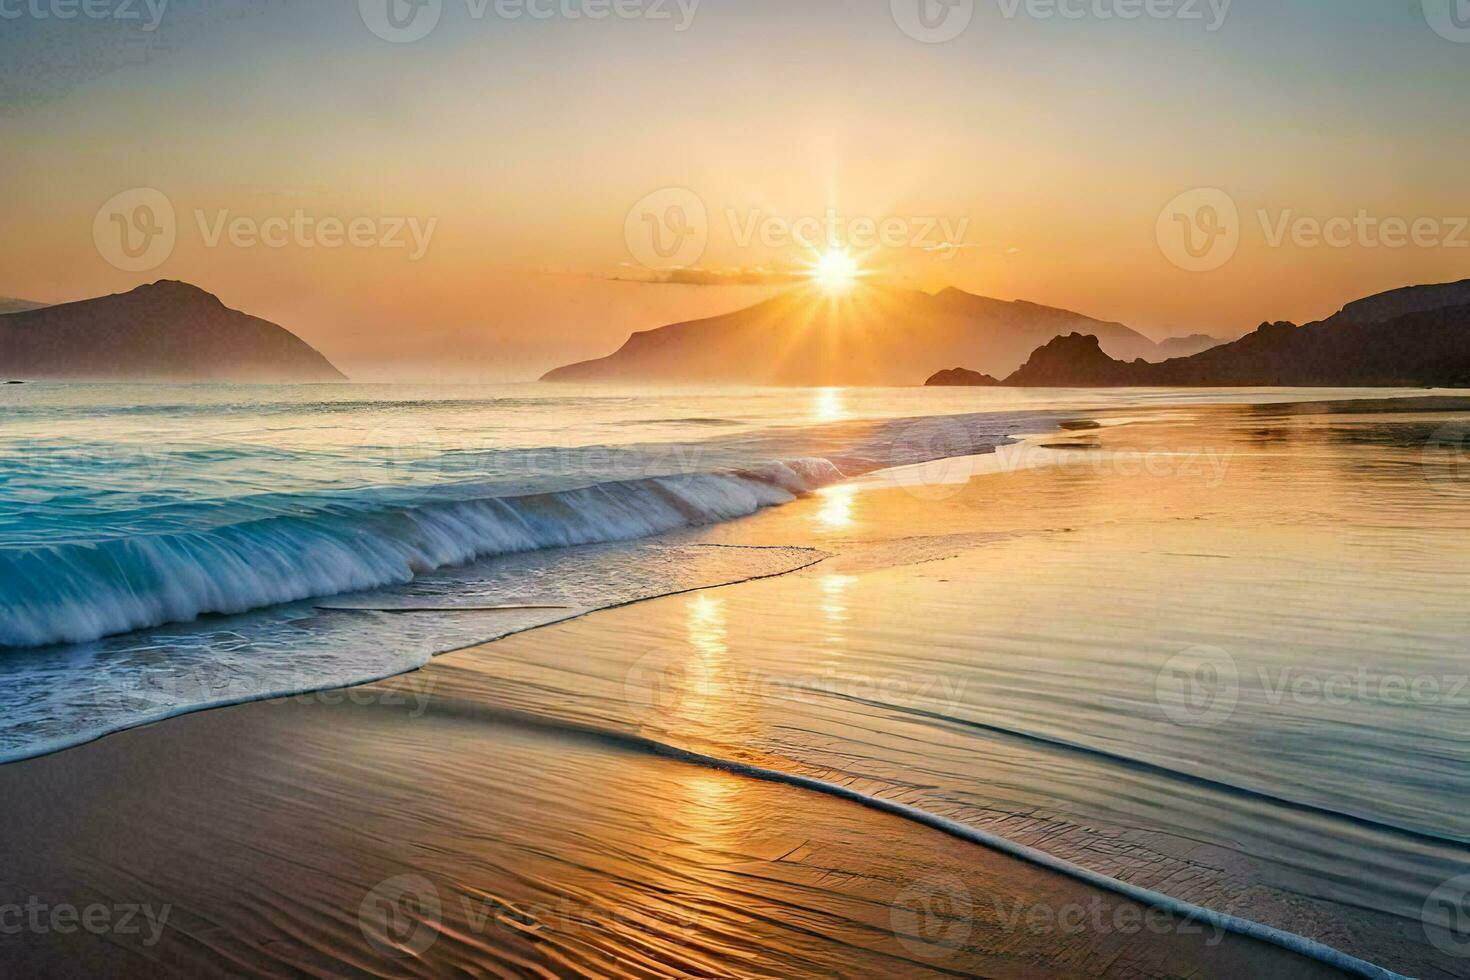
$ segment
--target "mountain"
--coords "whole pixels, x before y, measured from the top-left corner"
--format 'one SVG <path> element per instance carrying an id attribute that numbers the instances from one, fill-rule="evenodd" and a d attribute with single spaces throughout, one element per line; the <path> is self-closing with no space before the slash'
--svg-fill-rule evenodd
<path id="1" fill-rule="evenodd" d="M 1330 318 L 1299 327 L 1289 322 L 1263 323 L 1257 330 L 1231 343 L 1218 343 L 1197 353 L 1156 363 L 1141 359 L 1119 360 L 1100 337 L 1082 330 L 1060 335 L 1037 348 L 1022 367 L 1004 380 L 1006 386 L 1085 387 L 1130 386 L 1410 386 L 1470 387 L 1470 280 L 1454 283 L 1408 287 L 1357 300 Z M 929 384 L 965 384 L 963 368 L 934 375 Z"/>
<path id="2" fill-rule="evenodd" d="M 1133 386 L 1209 386 L 1232 387 L 1296 386 L 1403 386 L 1470 387 L 1470 309 L 1469 305 L 1410 313 L 1380 322 L 1341 322 L 1335 318 L 1299 327 L 1288 322 L 1266 323 L 1240 340 L 1188 357 L 1157 364 L 1117 361 L 1106 354 L 1095 337 L 1076 334 L 1057 338 L 1035 351 L 1024 366 L 1004 381 L 1007 386 L 1082 387 Z"/>
<path id="3" fill-rule="evenodd" d="M 1008 349 L 1006 357 L 1015 361 L 1013 365 L 981 365 L 978 370 L 1003 374 L 1022 362 L 1031 349 L 1053 337 L 1076 330 L 1082 330 L 1099 337 L 1105 349 L 1117 357 L 1153 359 L 1159 356 L 1158 344 L 1120 323 L 1103 321 L 1070 311 L 1041 305 L 1022 300 L 1004 301 L 970 294 L 955 288 L 948 288 L 932 298 L 938 305 L 966 322 L 982 326 L 992 337 L 992 343 Z"/>
<path id="4" fill-rule="evenodd" d="M 346 380 L 319 352 L 282 327 L 224 306 L 215 296 L 187 283 L 164 280 L 123 293 L 0 316 L 0 375 L 30 379 L 83 380 L 262 382 L 297 383 Z"/>
<path id="5" fill-rule="evenodd" d="M 1470 306 L 1470 279 L 1452 283 L 1412 286 L 1385 292 L 1350 303 L 1332 319 L 1341 322 L 1364 323 L 1378 323 L 1409 314 L 1453 307 Z"/>
<path id="6" fill-rule="evenodd" d="M 1160 361 L 1180 357 L 1186 357 L 1225 344 L 1225 340 L 1204 334 L 1195 334 L 1190 336 L 1168 338 L 1157 343 L 1158 351 L 1161 356 L 1144 358 L 1153 361 Z"/>
<path id="7" fill-rule="evenodd" d="M 962 363 L 998 377 L 1016 369 L 1033 349 L 1057 335 L 1080 330 L 1099 337 L 1106 350 L 1121 357 L 1163 359 L 1159 346 L 1126 326 L 1028 302 L 995 300 L 951 289 L 935 294 L 889 287 L 867 286 L 837 298 L 803 286 L 737 312 L 636 333 L 613 355 L 560 368 L 545 375 L 544 381 L 611 381 L 801 385 L 917 385 L 932 373 L 934 362 Z"/>

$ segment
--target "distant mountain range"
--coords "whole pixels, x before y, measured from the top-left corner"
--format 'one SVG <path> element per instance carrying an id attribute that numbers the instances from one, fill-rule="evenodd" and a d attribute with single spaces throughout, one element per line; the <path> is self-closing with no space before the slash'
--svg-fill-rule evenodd
<path id="1" fill-rule="evenodd" d="M 1203 335 L 1157 343 L 1120 323 L 1101 321 L 1078 313 L 1022 301 L 1001 301 L 949 288 L 937 294 L 885 287 L 870 287 L 835 297 L 805 286 L 729 314 L 636 333 L 613 355 L 556 369 L 543 377 L 545 381 L 609 381 L 799 385 L 910 385 L 922 382 L 937 363 L 963 363 L 1000 376 L 1014 371 L 1036 347 L 1059 335 L 1080 331 L 1098 337 L 1105 351 L 1122 358 L 1156 360 L 1205 349 L 1221 342 Z"/>
<path id="2" fill-rule="evenodd" d="M 297 383 L 346 380 L 344 376 L 322 355 L 282 326 L 225 307 L 215 296 L 190 284 L 165 280 L 120 294 L 0 315 L 0 376 L 17 379 L 54 380 Z"/>
<path id="3" fill-rule="evenodd" d="M 909 385 L 929 376 L 929 385 L 1102 386 L 1470 386 L 1470 280 L 1394 290 L 1354 301 L 1326 320 L 1299 326 L 1286 322 L 1267 323 L 1230 344 L 1202 334 L 1154 342 L 1122 324 L 1024 301 L 1002 301 L 951 289 L 936 293 L 871 286 L 840 297 L 801 287 L 734 313 L 634 334 L 614 355 L 553 370 L 543 380 L 802 385 Z M 0 379 L 298 383 L 346 380 L 324 356 L 282 326 L 225 307 L 215 296 L 190 284 L 165 280 L 119 294 L 52 306 L 0 297 Z M 937 362 L 966 365 L 930 375 Z"/>
<path id="4" fill-rule="evenodd" d="M 1396 290 L 1354 302 L 1329 319 L 1301 326 L 1286 322 L 1265 323 L 1246 337 L 1196 354 L 1159 363 L 1119 360 L 1109 355 L 1097 336 L 1078 332 L 1055 338 L 1036 350 L 1020 369 L 1000 383 L 975 371 L 945 370 L 929 378 L 932 386 L 961 384 L 1054 387 L 1170 386 L 1262 387 L 1267 386 L 1421 386 L 1470 387 L 1470 281 L 1456 283 Z"/>
<path id="5" fill-rule="evenodd" d="M 1203 334 L 1194 334 L 1189 336 L 1168 338 L 1157 343 L 1157 356 L 1144 358 L 1145 360 L 1160 361 L 1180 357 L 1186 357 L 1207 350 L 1225 343 L 1222 339 Z"/>

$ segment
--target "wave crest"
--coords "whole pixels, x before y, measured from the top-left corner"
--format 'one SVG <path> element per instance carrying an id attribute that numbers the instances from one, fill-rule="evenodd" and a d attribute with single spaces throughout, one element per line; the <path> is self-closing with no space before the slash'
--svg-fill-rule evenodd
<path id="1" fill-rule="evenodd" d="M 0 604 L 8 613 L 0 623 L 0 646 L 27 647 L 80 642 L 211 614 L 237 614 L 261 607 L 407 583 L 429 572 L 494 556 L 550 548 L 628 540 L 743 517 L 845 478 L 843 473 L 827 459 L 797 459 L 734 471 L 645 478 L 527 496 L 489 497 L 365 511 L 340 509 L 276 516 L 212 529 L 75 544 L 0 550 Z"/>

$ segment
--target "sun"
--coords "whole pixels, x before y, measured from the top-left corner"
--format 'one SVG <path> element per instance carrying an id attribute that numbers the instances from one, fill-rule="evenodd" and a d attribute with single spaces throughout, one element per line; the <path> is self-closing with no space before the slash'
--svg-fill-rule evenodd
<path id="1" fill-rule="evenodd" d="M 814 283 L 826 292 L 842 292 L 852 287 L 860 276 L 861 271 L 856 260 L 843 249 L 832 248 L 818 258 L 809 271 Z"/>

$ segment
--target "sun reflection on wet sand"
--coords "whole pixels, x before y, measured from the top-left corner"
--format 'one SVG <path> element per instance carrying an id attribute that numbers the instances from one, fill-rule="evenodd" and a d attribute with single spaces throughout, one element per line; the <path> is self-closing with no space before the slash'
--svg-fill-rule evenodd
<path id="1" fill-rule="evenodd" d="M 686 669 L 682 673 L 685 692 L 678 705 L 678 724 L 692 730 L 707 730 L 711 738 L 726 738 L 732 735 L 751 736 L 757 729 L 759 683 L 756 675 L 732 659 L 729 641 L 729 614 L 725 598 L 707 594 L 700 594 L 688 598 L 685 615 L 685 637 L 689 650 Z"/>
<path id="2" fill-rule="evenodd" d="M 688 600 L 687 637 L 690 644 L 699 655 L 699 664 L 707 676 L 728 661 L 727 630 L 727 614 L 725 606 L 725 599 L 708 594 L 697 594 Z"/>
<path id="3" fill-rule="evenodd" d="M 692 767 L 671 771 L 677 786 L 670 786 L 671 798 L 682 803 L 684 823 L 693 842 L 703 848 L 716 851 L 725 851 L 738 844 L 738 838 L 732 840 L 732 831 L 739 829 L 732 818 L 741 811 L 741 783 L 723 774 L 704 771 Z"/>
<path id="4" fill-rule="evenodd" d="M 823 505 L 816 515 L 816 520 L 821 530 L 847 530 L 855 524 L 853 513 L 854 500 L 858 492 L 858 486 L 847 484 L 841 484 L 820 489 L 817 494 Z"/>
<path id="5" fill-rule="evenodd" d="M 849 625 L 851 614 L 848 591 L 858 580 L 854 575 L 830 574 L 821 577 L 817 582 L 818 594 L 815 605 L 821 616 L 824 629 L 820 645 L 816 647 L 817 657 L 814 666 L 818 673 L 825 675 L 840 669 L 848 651 Z"/>
<path id="6" fill-rule="evenodd" d="M 833 574 L 822 577 L 820 585 L 822 596 L 819 606 L 829 630 L 825 638 L 828 645 L 839 646 L 845 641 L 845 626 L 849 618 L 846 590 L 857 580 L 855 576 L 838 574 Z"/>
<path id="7" fill-rule="evenodd" d="M 686 609 L 686 639 L 691 649 L 686 668 L 681 675 L 685 689 L 679 702 L 680 714 L 698 716 L 707 715 L 722 689 L 721 674 L 726 670 L 728 659 L 726 613 L 724 600 L 707 594 L 699 594 L 688 598 Z"/>
<path id="8" fill-rule="evenodd" d="M 686 720 L 708 728 L 711 737 L 726 737 L 737 732 L 744 738 L 754 729 L 755 695 L 746 687 L 750 677 L 733 663 L 729 643 L 728 611 L 725 598 L 707 594 L 690 596 L 686 606 L 685 634 L 691 653 L 686 674 L 690 694 L 680 709 Z M 676 782 L 667 798 L 681 807 L 680 816 L 692 840 L 707 850 L 744 852 L 752 828 L 746 825 L 750 817 L 740 781 L 693 767 L 681 767 L 672 771 Z"/>

